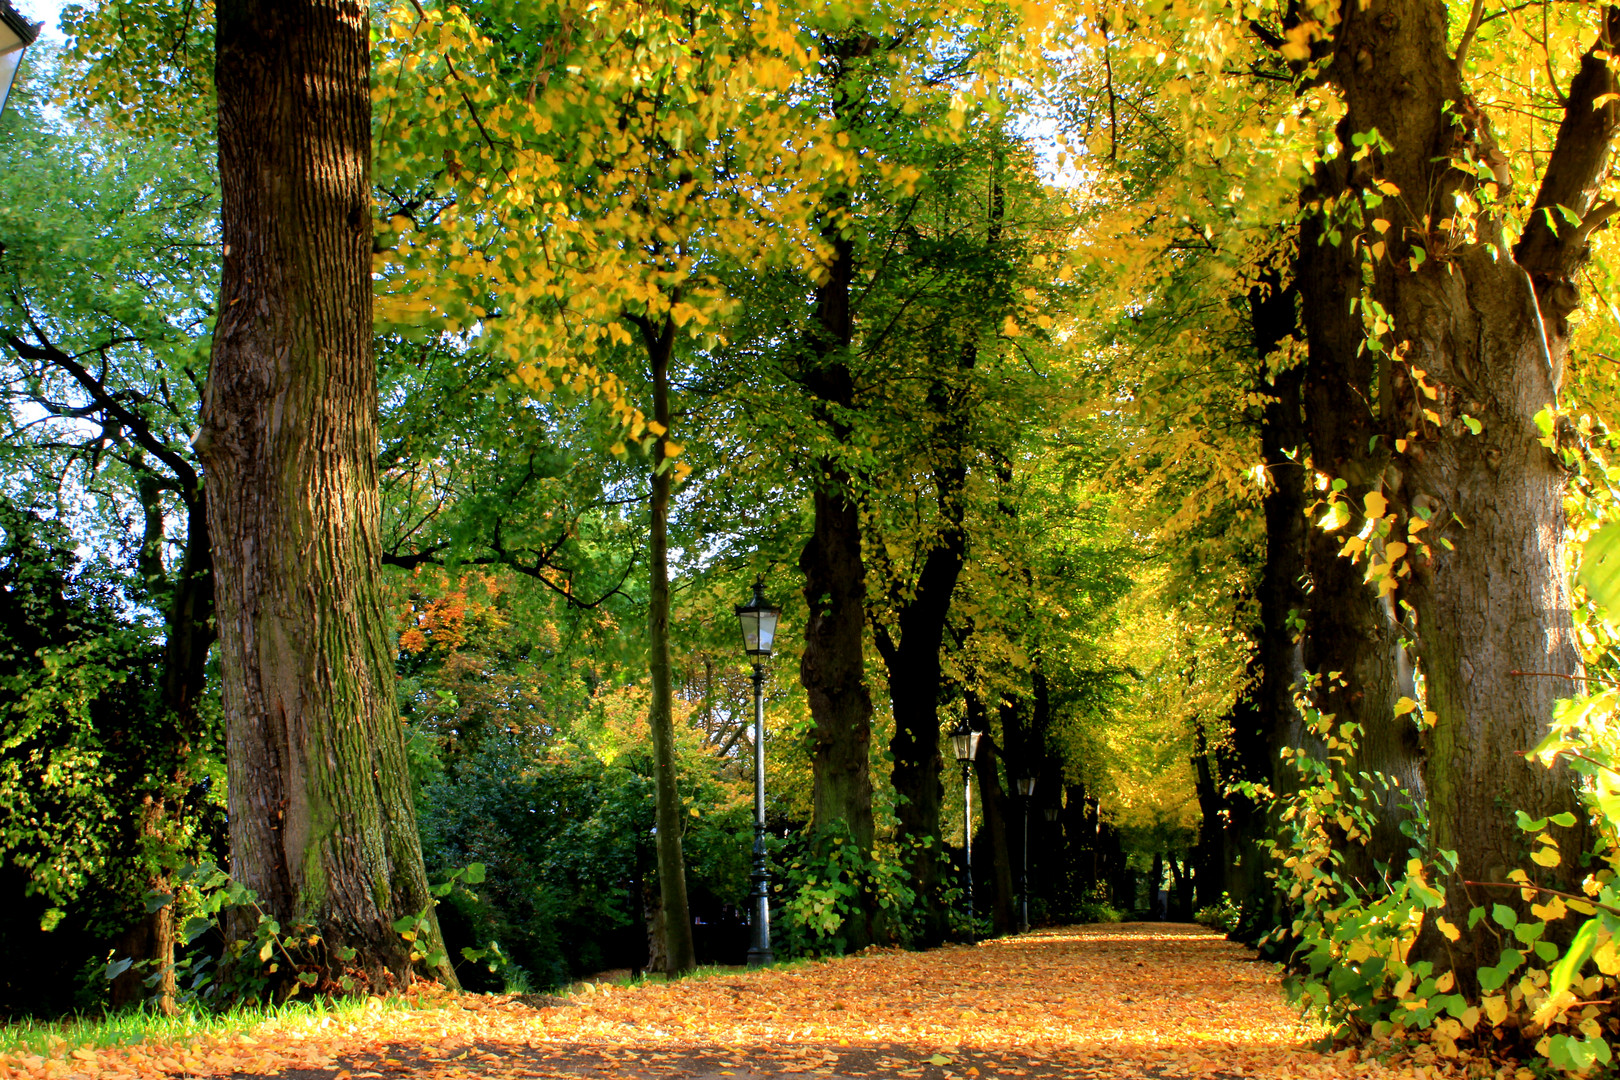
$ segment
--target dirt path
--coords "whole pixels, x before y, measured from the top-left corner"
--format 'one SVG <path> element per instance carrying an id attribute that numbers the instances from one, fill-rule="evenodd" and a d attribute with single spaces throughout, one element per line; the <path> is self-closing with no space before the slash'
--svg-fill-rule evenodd
<path id="1" fill-rule="evenodd" d="M 0 1062 L 0 1078 L 209 1075 L 278 1076 L 291 1080 L 772 1080 L 896 1077 L 906 1080 L 964 1080 L 1131 1077 L 1290 1080 L 1386 1075 L 1385 1067 L 1309 1049 L 1315 1033 L 1284 1003 L 1270 966 L 1201 927 L 1164 924 L 1082 926 L 924 953 L 887 952 L 765 971 L 728 974 L 664 985 L 601 988 L 569 998 L 566 1005 L 536 1009 L 506 998 L 463 996 L 418 1010 L 371 1009 L 357 1019 L 266 1025 L 249 1036 L 223 1037 L 196 1047 L 136 1047 L 50 1061 Z"/>

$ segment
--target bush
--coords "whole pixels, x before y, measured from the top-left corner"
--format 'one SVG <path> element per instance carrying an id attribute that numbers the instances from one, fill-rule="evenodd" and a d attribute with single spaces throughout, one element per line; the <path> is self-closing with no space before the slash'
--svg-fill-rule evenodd
<path id="1" fill-rule="evenodd" d="M 586 748 L 566 742 L 547 746 L 513 735 L 489 739 L 451 774 L 440 774 L 422 791 L 420 812 L 424 852 L 430 871 L 441 875 L 474 862 L 486 865 L 487 879 L 475 888 L 457 888 L 441 905 L 439 918 L 459 974 L 470 988 L 546 989 L 607 968 L 641 968 L 646 958 L 645 902 L 657 894 L 653 836 L 654 809 L 649 755 L 642 750 L 606 763 Z M 699 766 L 685 769 L 680 788 L 691 815 L 683 844 L 694 914 L 744 902 L 747 890 L 751 819 L 736 792 Z M 510 962 L 509 970 L 491 973 L 487 961 L 463 962 L 463 947 L 486 951 L 494 944 Z"/>
<path id="2" fill-rule="evenodd" d="M 1110 923 L 1123 921 L 1125 915 L 1104 900 L 1095 898 L 1088 898 L 1075 905 L 1072 915 L 1073 921 L 1080 923 Z"/>
<path id="3" fill-rule="evenodd" d="M 1194 921 L 1202 925 L 1230 934 L 1236 930 L 1242 920 L 1243 912 L 1227 893 L 1223 892 L 1220 902 L 1197 909 L 1194 915 Z"/>

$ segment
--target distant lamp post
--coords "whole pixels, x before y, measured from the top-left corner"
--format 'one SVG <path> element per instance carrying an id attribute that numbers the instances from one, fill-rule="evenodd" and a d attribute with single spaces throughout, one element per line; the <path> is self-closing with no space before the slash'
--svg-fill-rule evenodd
<path id="1" fill-rule="evenodd" d="M 964 852 L 966 875 L 966 886 L 965 891 L 969 941 L 976 939 L 971 852 L 971 780 L 970 773 L 981 735 L 972 730 L 965 718 L 961 725 L 952 731 L 951 738 L 955 755 L 962 767 L 964 798 Z"/>
<path id="2" fill-rule="evenodd" d="M 735 610 L 740 623 L 745 651 L 752 661 L 755 716 L 754 748 L 755 752 L 755 835 L 753 853 L 750 943 L 746 961 L 751 968 L 774 963 L 769 926 L 769 876 L 765 842 L 765 769 L 763 693 L 764 673 L 763 661 L 770 657 L 781 609 L 770 605 L 763 596 L 763 577 L 754 585 L 754 595 L 749 604 L 737 606 Z"/>
<path id="3" fill-rule="evenodd" d="M 1020 919 L 1020 932 L 1026 933 L 1030 930 L 1028 885 L 1029 839 L 1029 819 L 1030 805 L 1037 781 L 1032 776 L 1016 779 L 1016 788 L 1023 801 L 1023 832 L 1022 861 L 1020 885 L 1021 908 Z"/>
<path id="4" fill-rule="evenodd" d="M 6 0 L 0 0 L 0 112 L 2 114 L 14 79 L 27 49 L 35 40 L 42 24 L 29 22 Z"/>

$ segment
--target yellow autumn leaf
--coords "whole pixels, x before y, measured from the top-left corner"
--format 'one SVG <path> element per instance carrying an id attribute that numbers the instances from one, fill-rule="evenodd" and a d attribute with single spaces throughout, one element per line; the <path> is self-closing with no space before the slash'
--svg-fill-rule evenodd
<path id="1" fill-rule="evenodd" d="M 1544 921 L 1553 921 L 1563 918 L 1567 913 L 1566 906 L 1561 898 L 1555 896 L 1547 904 L 1533 904 L 1530 911 L 1535 917 Z"/>
<path id="2" fill-rule="evenodd" d="M 1504 1022 L 1509 1014 L 1509 1006 L 1505 996 L 1501 994 L 1486 996 L 1480 1003 L 1487 1017 L 1491 1022 L 1493 1026 L 1499 1026 Z"/>
<path id="3" fill-rule="evenodd" d="M 1388 499 L 1379 492 L 1373 491 L 1367 494 L 1364 499 L 1364 505 L 1367 516 L 1371 518 L 1382 518 L 1387 510 Z"/>

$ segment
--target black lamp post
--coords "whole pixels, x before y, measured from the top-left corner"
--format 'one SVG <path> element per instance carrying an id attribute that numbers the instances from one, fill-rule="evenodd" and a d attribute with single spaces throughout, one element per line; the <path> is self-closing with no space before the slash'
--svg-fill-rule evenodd
<path id="1" fill-rule="evenodd" d="M 971 787 L 970 772 L 981 734 L 972 730 L 965 718 L 961 725 L 952 731 L 951 738 L 955 754 L 962 767 L 964 798 L 964 853 L 966 873 L 966 886 L 965 891 L 969 941 L 974 941 L 976 937 L 974 921 L 973 881 L 971 855 L 971 806 L 970 797 Z"/>
<path id="2" fill-rule="evenodd" d="M 763 693 L 764 671 L 763 660 L 770 656 L 781 609 L 769 604 L 763 596 L 763 578 L 754 585 L 754 595 L 749 604 L 737 606 L 735 610 L 740 623 L 745 651 L 752 661 L 755 716 L 754 748 L 755 752 L 755 837 L 753 851 L 750 942 L 747 958 L 749 967 L 765 966 L 774 963 L 769 926 L 769 877 L 765 843 L 765 766 Z"/>
<path id="3" fill-rule="evenodd" d="M 7 0 L 0 0 L 0 112 L 3 112 L 13 81 L 27 49 L 35 40 L 42 24 L 28 22 Z"/>
<path id="4" fill-rule="evenodd" d="M 1016 779 L 1017 790 L 1023 801 L 1023 830 L 1022 863 L 1020 878 L 1020 895 L 1021 901 L 1020 924 L 1020 932 L 1028 932 L 1030 928 L 1028 895 L 1029 829 L 1029 819 L 1030 805 L 1037 781 L 1032 776 Z"/>

